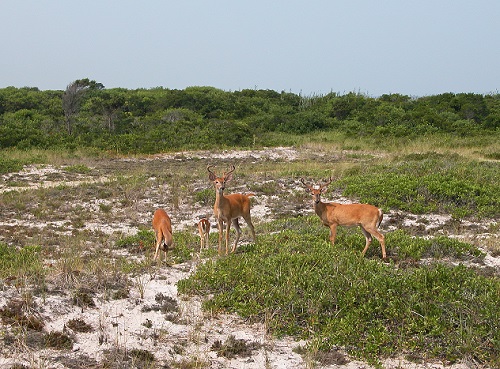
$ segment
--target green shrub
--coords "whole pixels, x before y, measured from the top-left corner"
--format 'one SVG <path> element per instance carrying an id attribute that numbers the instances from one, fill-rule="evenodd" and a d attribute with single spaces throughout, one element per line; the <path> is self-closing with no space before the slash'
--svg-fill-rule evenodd
<path id="1" fill-rule="evenodd" d="M 195 192 L 194 197 L 195 197 L 195 201 L 200 203 L 200 204 L 205 206 L 213 204 L 215 201 L 215 192 L 212 188 L 209 188 L 201 190 Z"/>
<path id="2" fill-rule="evenodd" d="M 154 230 L 149 230 L 143 229 L 138 231 L 135 235 L 126 236 L 116 241 L 116 246 L 120 248 L 137 249 L 142 249 L 154 243 Z"/>
<path id="3" fill-rule="evenodd" d="M 494 163 L 468 161 L 456 155 L 442 155 L 433 153 L 408 155 L 402 158 L 398 158 L 389 164 L 361 167 L 346 172 L 345 177 L 334 183 L 335 187 L 343 190 L 343 195 L 359 199 L 360 202 L 367 202 L 386 209 L 398 209 L 420 214 L 432 212 L 451 213 L 455 218 L 472 217 L 490 217 L 494 218 L 500 216 L 500 183 L 498 179 L 498 165 Z"/>
<path id="4" fill-rule="evenodd" d="M 77 165 L 74 165 L 65 167 L 65 171 L 67 172 L 74 173 L 83 174 L 87 174 L 91 172 L 93 170 L 88 167 L 88 166 L 81 164 Z"/>
<path id="5" fill-rule="evenodd" d="M 5 278 L 10 276 L 25 275 L 36 278 L 43 277 L 45 274 L 41 254 L 41 246 L 27 246 L 17 250 L 16 248 L 0 242 L 0 277 Z"/>
<path id="6" fill-rule="evenodd" d="M 9 159 L 0 157 L 0 174 L 15 172 L 16 172 L 20 171 L 23 167 L 24 163 L 20 160 L 13 159 Z"/>
<path id="7" fill-rule="evenodd" d="M 398 259 L 402 260 L 408 258 L 416 260 L 423 258 L 441 259 L 446 257 L 460 260 L 480 258 L 484 258 L 484 254 L 473 245 L 454 239 L 443 236 L 440 236 L 427 239 L 414 237 L 410 237 L 404 232 L 400 230 L 396 230 L 387 234 L 386 240 L 387 244 L 396 245 L 392 251 L 396 255 Z"/>
<path id="8" fill-rule="evenodd" d="M 479 276 L 462 265 L 454 267 L 436 263 L 425 266 L 406 264 L 400 268 L 393 264 L 382 263 L 378 258 L 360 257 L 364 238 L 355 231 L 340 229 L 335 248 L 329 243 L 327 229 L 319 224 L 317 217 L 303 217 L 295 219 L 285 219 L 268 224 L 258 243 L 240 247 L 239 253 L 201 264 L 194 275 L 178 283 L 179 292 L 213 296 L 202 305 L 206 310 L 233 312 L 251 320 L 266 321 L 271 331 L 277 335 L 290 335 L 310 339 L 311 344 L 327 351 L 337 346 L 345 347 L 351 355 L 376 363 L 380 358 L 411 352 L 417 357 L 437 358 L 453 362 L 464 356 L 474 356 L 485 362 L 497 362 L 500 349 L 499 281 Z M 411 256 L 417 258 L 432 254 L 446 255 L 450 258 L 477 252 L 472 246 L 444 238 L 417 240 L 399 231 L 395 236 L 388 234 L 387 243 L 389 251 L 394 254 L 396 260 Z"/>

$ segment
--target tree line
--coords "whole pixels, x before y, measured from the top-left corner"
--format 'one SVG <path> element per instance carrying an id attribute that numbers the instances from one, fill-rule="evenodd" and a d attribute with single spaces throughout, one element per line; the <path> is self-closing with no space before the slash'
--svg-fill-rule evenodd
<path id="1" fill-rule="evenodd" d="M 462 136 L 500 132 L 500 94 L 446 93 L 431 96 L 415 97 L 399 94 L 385 94 L 379 97 L 371 97 L 361 93 L 352 92 L 341 94 L 334 92 L 309 96 L 282 91 L 247 89 L 236 91 L 226 91 L 212 87 L 189 87 L 181 90 L 161 87 L 148 89 L 105 88 L 103 84 L 86 78 L 71 82 L 65 90 L 40 90 L 35 87 L 8 87 L 0 89 L 0 148 L 63 148 L 90 147 L 127 153 L 148 153 L 181 149 L 229 146 L 273 145 L 271 133 L 300 135 L 318 131 L 335 130 L 347 136 L 412 137 L 438 133 L 449 133 Z"/>

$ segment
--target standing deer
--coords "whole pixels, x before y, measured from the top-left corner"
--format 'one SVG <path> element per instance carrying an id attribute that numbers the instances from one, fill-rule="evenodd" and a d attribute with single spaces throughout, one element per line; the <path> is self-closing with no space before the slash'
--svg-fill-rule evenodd
<path id="1" fill-rule="evenodd" d="M 250 197 L 255 194 L 243 194 L 237 193 L 226 195 L 223 194 L 226 183 L 232 179 L 232 174 L 236 167 L 233 165 L 231 170 L 223 175 L 222 177 L 218 177 L 214 172 L 210 170 L 211 165 L 207 167 L 209 174 L 209 178 L 214 184 L 216 192 L 216 198 L 214 206 L 214 215 L 217 221 L 219 230 L 218 247 L 219 256 L 221 251 L 223 228 L 223 223 L 226 222 L 226 232 L 225 236 L 226 246 L 226 256 L 228 253 L 229 237 L 230 227 L 232 222 L 237 232 L 236 239 L 231 251 L 234 252 L 242 232 L 239 225 L 238 218 L 242 216 L 250 229 L 253 237 L 254 243 L 256 239 L 254 227 L 251 221 L 250 210 Z"/>
<path id="2" fill-rule="evenodd" d="M 372 241 L 372 235 L 379 241 L 381 246 L 383 259 L 386 259 L 385 238 L 383 234 L 379 232 L 378 228 L 383 218 L 383 214 L 381 210 L 373 205 L 365 204 L 350 204 L 328 203 L 321 202 L 320 195 L 327 191 L 327 187 L 332 181 L 331 176 L 326 184 L 311 186 L 305 183 L 302 177 L 301 181 L 313 198 L 313 205 L 315 212 L 319 217 L 324 225 L 330 228 L 330 240 L 333 246 L 335 242 L 337 226 L 360 226 L 366 240 L 365 247 L 361 254 L 364 256 Z"/>
<path id="3" fill-rule="evenodd" d="M 162 209 L 157 209 L 154 214 L 152 224 L 153 228 L 155 232 L 156 244 L 156 249 L 155 253 L 154 260 L 156 260 L 158 256 L 160 250 L 164 252 L 166 262 L 167 258 L 167 253 L 168 249 L 172 247 L 173 239 L 172 233 L 171 220 L 167 213 Z M 160 263 L 161 261 L 161 254 L 160 256 Z"/>
<path id="4" fill-rule="evenodd" d="M 207 218 L 203 218 L 199 220 L 198 225 L 197 223 L 200 239 L 200 252 L 204 247 L 208 249 L 209 243 L 209 236 L 211 224 Z"/>

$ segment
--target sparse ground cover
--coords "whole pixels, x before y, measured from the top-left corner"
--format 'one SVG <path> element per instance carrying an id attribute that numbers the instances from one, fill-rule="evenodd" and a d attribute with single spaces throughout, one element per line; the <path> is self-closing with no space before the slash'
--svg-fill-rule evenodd
<path id="1" fill-rule="evenodd" d="M 68 368 L 149 367 L 200 368 L 218 367 L 281 368 L 368 366 L 354 360 L 392 367 L 439 360 L 446 364 L 500 366 L 499 265 L 499 163 L 473 149 L 453 153 L 421 149 L 417 152 L 361 151 L 354 141 L 332 144 L 326 136 L 323 144 L 303 144 L 299 147 L 219 152 L 187 152 L 138 157 L 112 157 L 83 154 L 56 156 L 50 153 L 14 154 L 5 159 L 0 180 L 0 268 L 1 364 L 7 367 L 48 368 L 58 364 Z M 220 259 L 215 252 L 216 232 L 211 234 L 212 249 L 199 253 L 195 224 L 199 217 L 211 215 L 215 195 L 205 169 L 210 163 L 225 171 L 233 164 L 238 168 L 227 192 L 254 192 L 252 214 L 259 238 L 254 245 L 247 233 L 237 253 Z M 372 202 L 386 211 L 382 231 L 387 234 L 388 263 L 381 262 L 379 243 L 375 241 L 364 259 L 359 256 L 365 241 L 359 229 L 340 229 L 336 247 L 328 245 L 328 231 L 312 213 L 312 205 L 298 178 L 322 179 L 331 175 L 335 178 L 324 200 Z M 172 217 L 175 246 L 167 266 L 153 263 L 152 213 L 158 207 L 164 207 Z"/>

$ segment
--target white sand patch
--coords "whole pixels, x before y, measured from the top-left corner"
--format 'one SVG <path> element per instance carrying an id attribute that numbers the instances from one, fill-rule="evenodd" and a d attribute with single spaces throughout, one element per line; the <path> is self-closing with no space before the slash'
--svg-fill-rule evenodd
<path id="1" fill-rule="evenodd" d="M 293 147 L 276 147 L 274 148 L 267 148 L 259 150 L 238 150 L 208 151 L 187 151 L 172 153 L 155 155 L 148 157 L 143 157 L 139 159 L 135 158 L 124 158 L 120 160 L 127 161 L 160 160 L 175 160 L 179 161 L 195 159 L 245 159 L 252 158 L 256 160 L 281 160 L 290 161 L 297 160 L 301 154 Z"/>
<path id="2" fill-rule="evenodd" d="M 139 229 L 135 226 L 131 226 L 122 222 L 114 222 L 116 223 L 109 222 L 104 224 L 101 222 L 85 222 L 84 229 L 94 232 L 101 232 L 105 234 L 110 235 L 117 233 L 121 233 L 127 236 L 135 235 Z"/>
<path id="3" fill-rule="evenodd" d="M 74 175 L 80 179 L 74 180 L 48 180 L 48 175 L 61 174 L 63 170 L 62 168 L 58 168 L 48 165 L 41 166 L 33 165 L 27 165 L 20 172 L 1 175 L 3 181 L 0 184 L 0 193 L 4 193 L 10 191 L 24 191 L 45 188 L 51 188 L 61 186 L 75 187 L 83 184 L 100 183 L 104 183 L 109 181 L 109 178 L 101 176 L 97 178 L 89 177 L 79 174 Z M 12 182 L 13 181 L 18 181 L 26 182 L 26 185 L 12 186 L 7 183 Z"/>

